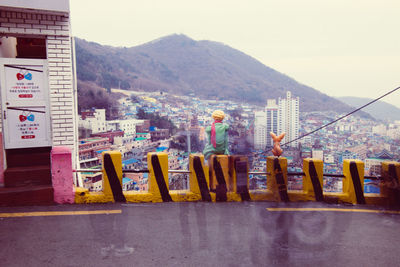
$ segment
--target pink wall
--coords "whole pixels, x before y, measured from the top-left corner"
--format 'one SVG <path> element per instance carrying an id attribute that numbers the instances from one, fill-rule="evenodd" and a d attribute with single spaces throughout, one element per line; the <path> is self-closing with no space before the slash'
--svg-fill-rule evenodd
<path id="1" fill-rule="evenodd" d="M 65 146 L 54 146 L 51 152 L 51 163 L 52 181 L 54 192 L 54 201 L 59 204 L 68 203 L 74 203 L 75 199 L 75 196 L 73 188 L 73 182 L 72 159 L 72 153 L 70 148 Z"/>

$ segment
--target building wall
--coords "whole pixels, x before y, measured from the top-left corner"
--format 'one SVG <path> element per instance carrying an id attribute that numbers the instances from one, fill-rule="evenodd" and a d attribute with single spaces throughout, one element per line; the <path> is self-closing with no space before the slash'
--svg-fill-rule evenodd
<path id="1" fill-rule="evenodd" d="M 34 11 L 26 9 L 21 9 L 21 11 L 7 11 L 6 7 L 2 8 L 0 4 L 0 35 L 18 37 L 45 38 L 46 40 L 49 75 L 50 104 L 52 133 L 52 140 L 54 146 L 62 145 L 69 146 L 76 154 L 77 130 L 75 119 L 76 110 L 75 103 L 76 97 L 74 89 L 73 73 L 72 48 L 70 33 L 69 13 L 55 13 L 54 15 L 46 11 L 46 14 L 41 14 L 39 10 Z"/>
<path id="2" fill-rule="evenodd" d="M 124 120 L 120 120 L 106 121 L 107 129 L 109 131 L 116 131 L 120 130 L 124 132 L 124 136 L 133 136 L 136 134 L 137 126 L 141 124 L 143 124 L 144 120 L 131 119 L 128 119 Z"/>
<path id="3" fill-rule="evenodd" d="M 150 132 L 151 137 L 151 141 L 154 142 L 160 140 L 164 140 L 169 138 L 169 129 L 158 129 L 155 131 Z M 198 132 L 196 132 L 195 136 L 199 136 Z M 197 130 L 199 131 L 200 129 L 199 127 Z M 192 130 L 196 130 L 197 129 L 192 129 Z"/>
<path id="4" fill-rule="evenodd" d="M 267 134 L 266 140 L 266 144 L 269 146 L 273 146 L 273 140 L 268 133 L 272 132 L 276 134 L 277 135 L 281 133 L 278 133 L 278 107 L 276 103 L 275 99 L 268 99 L 267 101 L 267 105 L 265 109 L 266 115 L 266 136 Z"/>
<path id="5" fill-rule="evenodd" d="M 105 109 L 97 109 L 89 114 L 92 114 L 89 116 L 86 114 L 80 116 L 79 121 L 79 127 L 85 128 L 90 130 L 92 134 L 102 133 L 107 131 L 106 122 L 106 117 L 105 113 L 106 113 Z"/>
<path id="6" fill-rule="evenodd" d="M 312 150 L 312 158 L 319 159 L 323 161 L 324 159 L 324 155 L 323 150 Z"/>
<path id="7" fill-rule="evenodd" d="M 267 134 L 266 125 L 267 121 L 266 114 L 264 111 L 259 111 L 255 112 L 254 133 L 254 148 L 257 149 L 265 149 L 267 142 Z"/>
<path id="8" fill-rule="evenodd" d="M 285 99 L 279 98 L 279 104 L 278 118 L 279 122 L 278 125 L 278 129 L 279 133 L 285 132 L 286 134 L 284 138 L 281 143 L 286 143 L 295 139 L 299 137 L 299 97 L 293 98 L 292 99 L 291 92 L 287 92 L 287 95 Z M 299 141 L 295 141 L 291 143 L 288 145 L 292 147 L 297 147 Z"/>

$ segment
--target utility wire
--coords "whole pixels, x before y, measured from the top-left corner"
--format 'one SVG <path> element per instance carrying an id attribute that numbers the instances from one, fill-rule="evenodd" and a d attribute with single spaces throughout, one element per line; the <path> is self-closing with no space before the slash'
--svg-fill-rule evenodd
<path id="1" fill-rule="evenodd" d="M 362 106 L 354 110 L 347 114 L 342 116 L 337 119 L 322 126 L 316 129 L 297 138 L 283 144 L 281 145 L 283 146 L 287 145 L 293 142 L 312 134 L 344 118 L 360 110 L 373 103 L 390 94 L 400 89 L 400 86 L 396 88 L 373 100 Z"/>

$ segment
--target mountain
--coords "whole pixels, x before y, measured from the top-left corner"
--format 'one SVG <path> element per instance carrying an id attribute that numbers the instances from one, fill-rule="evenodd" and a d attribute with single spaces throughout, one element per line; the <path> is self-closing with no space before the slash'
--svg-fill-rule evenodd
<path id="1" fill-rule="evenodd" d="M 400 120 L 400 109 L 393 105 L 387 103 L 383 101 L 377 101 L 366 107 L 362 110 L 369 114 L 376 119 L 385 121 L 389 121 Z M 355 108 L 358 108 L 374 100 L 369 98 L 349 97 L 337 97 L 337 99 Z"/>
<path id="2" fill-rule="evenodd" d="M 76 38 L 77 77 L 80 84 L 88 83 L 106 88 L 118 88 L 142 91 L 163 91 L 177 94 L 186 95 L 191 93 L 203 99 L 225 99 L 254 104 L 265 105 L 267 99 L 271 98 L 286 97 L 286 91 L 291 91 L 293 96 L 300 96 L 300 111 L 334 110 L 340 112 L 347 112 L 351 110 L 349 106 L 312 88 L 299 83 L 286 75 L 264 65 L 255 59 L 239 51 L 221 43 L 209 41 L 196 41 L 184 35 L 173 34 L 145 44 L 129 48 L 106 46 Z"/>

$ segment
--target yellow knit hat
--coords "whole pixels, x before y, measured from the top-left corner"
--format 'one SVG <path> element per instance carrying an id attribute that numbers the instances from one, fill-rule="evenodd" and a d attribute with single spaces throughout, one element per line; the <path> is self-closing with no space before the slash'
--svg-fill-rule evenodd
<path id="1" fill-rule="evenodd" d="M 221 121 L 224 119 L 225 115 L 223 111 L 219 110 L 215 110 L 212 114 L 212 118 L 216 120 Z"/>

